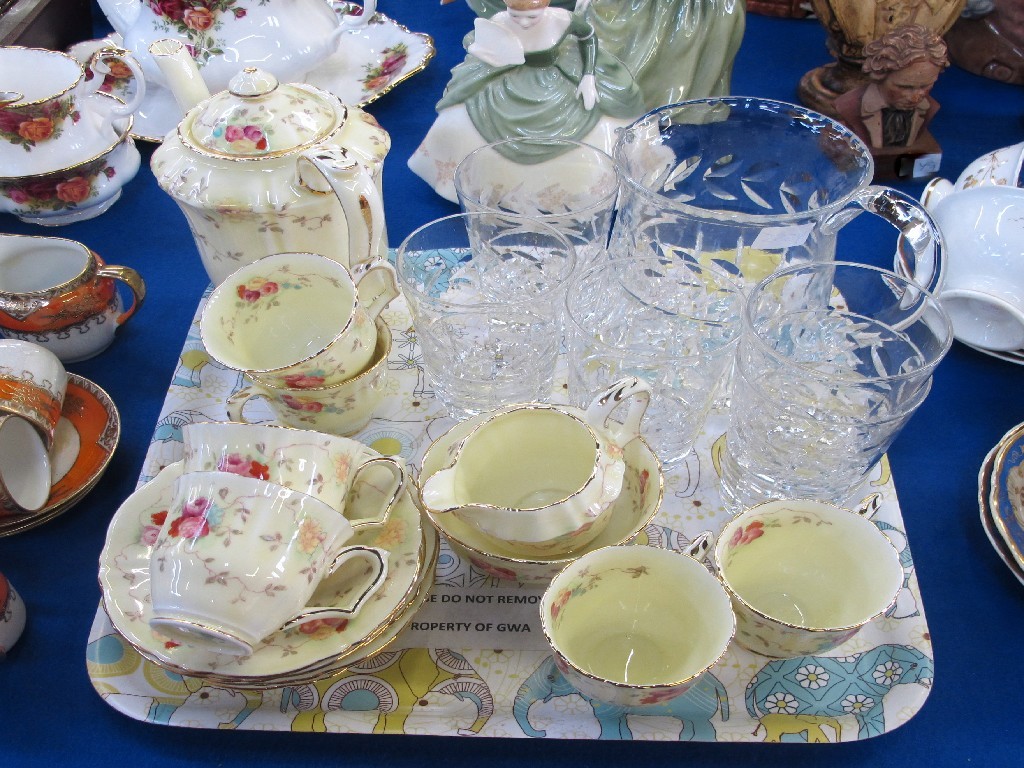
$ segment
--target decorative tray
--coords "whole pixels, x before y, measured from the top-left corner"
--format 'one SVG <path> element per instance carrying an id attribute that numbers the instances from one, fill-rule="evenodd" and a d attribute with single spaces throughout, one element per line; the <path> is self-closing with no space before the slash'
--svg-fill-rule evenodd
<path id="1" fill-rule="evenodd" d="M 888 463 L 884 460 L 862 487 L 862 498 L 874 522 L 897 545 L 907 576 L 897 605 L 845 645 L 826 655 L 772 661 L 734 646 L 702 682 L 674 700 L 627 711 L 579 696 L 555 670 L 540 629 L 537 605 L 542 590 L 496 579 L 457 557 L 442 540 L 431 593 L 405 630 L 381 653 L 329 678 L 267 690 L 235 690 L 169 672 L 140 657 L 114 630 L 101 606 L 93 623 L 86 652 L 88 672 L 97 692 L 115 709 L 137 720 L 185 727 L 307 731 L 604 739 L 800 742 L 855 741 L 893 730 L 915 715 L 928 695 L 934 671 L 930 637 Z M 394 335 L 388 395 L 378 415 L 357 438 L 381 453 L 403 455 L 414 468 L 431 442 L 453 425 L 430 392 L 405 302 L 400 298 L 383 314 Z M 196 421 L 226 419 L 225 399 L 243 384 L 239 375 L 212 362 L 197 334 L 203 298 L 188 334 L 144 464 L 141 483 L 182 456 L 181 425 Z M 704 530 L 718 531 L 727 517 L 718 497 L 713 448 L 725 429 L 722 416 L 713 416 L 696 448 L 683 464 L 666 474 L 661 509 L 634 543 L 680 549 Z M 271 419 L 258 400 L 246 415 L 252 420 Z"/>

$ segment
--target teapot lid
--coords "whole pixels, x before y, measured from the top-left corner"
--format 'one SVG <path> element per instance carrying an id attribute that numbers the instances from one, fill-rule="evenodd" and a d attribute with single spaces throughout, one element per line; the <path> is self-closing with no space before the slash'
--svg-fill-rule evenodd
<path id="1" fill-rule="evenodd" d="M 231 79 L 227 90 L 213 96 L 201 104 L 192 120 L 183 122 L 179 132 L 183 142 L 205 152 L 219 156 L 239 158 L 261 158 L 289 153 L 318 143 L 344 123 L 348 111 L 335 97 L 316 88 L 301 84 L 280 84 L 272 74 L 254 67 L 247 67 Z"/>

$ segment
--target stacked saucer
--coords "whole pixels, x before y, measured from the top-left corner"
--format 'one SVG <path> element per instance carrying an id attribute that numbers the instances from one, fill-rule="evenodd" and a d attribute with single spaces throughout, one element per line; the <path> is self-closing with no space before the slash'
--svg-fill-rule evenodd
<path id="1" fill-rule="evenodd" d="M 988 453 L 979 471 L 979 488 L 978 497 L 981 521 L 985 531 L 997 553 L 1018 580 L 1024 583 L 1024 423 L 1009 430 Z"/>
<path id="2" fill-rule="evenodd" d="M 116 407 L 106 392 L 91 381 L 69 373 L 66 393 L 61 417 L 55 432 L 54 445 L 51 451 L 51 469 L 52 483 L 49 497 L 41 510 L 25 515 L 0 517 L 0 537 L 16 534 L 46 523 L 71 509 L 93 488 L 103 475 L 118 444 L 120 435 L 120 418 Z"/>
<path id="3" fill-rule="evenodd" d="M 181 461 L 168 466 L 126 500 L 112 518 L 100 560 L 99 575 L 103 607 L 116 631 L 144 658 L 175 674 L 202 679 L 218 686 L 259 690 L 294 685 L 329 677 L 383 649 L 406 626 L 429 593 L 438 547 L 437 533 L 423 525 L 410 491 L 405 491 L 385 525 L 356 534 L 350 542 L 388 550 L 389 569 L 384 583 L 353 618 L 312 621 L 294 629 L 277 631 L 260 642 L 250 656 L 234 656 L 215 653 L 177 643 L 151 628 L 150 558 L 163 517 L 173 499 L 175 481 L 182 473 Z M 310 601 L 316 606 L 344 605 L 349 597 L 345 579 L 332 577 L 323 579 Z M 362 517 L 382 504 L 370 483 L 350 502 L 352 518 Z"/>

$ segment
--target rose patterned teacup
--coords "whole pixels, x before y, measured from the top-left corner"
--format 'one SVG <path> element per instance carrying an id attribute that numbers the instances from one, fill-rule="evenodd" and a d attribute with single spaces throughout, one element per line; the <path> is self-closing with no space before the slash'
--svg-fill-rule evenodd
<path id="1" fill-rule="evenodd" d="M 105 264 L 99 256 L 79 242 L 61 238 L 0 234 L 0 329 L 5 336 L 34 342 L 50 350 L 63 362 L 77 362 L 91 357 L 105 350 L 113 340 L 116 330 L 135 313 L 144 300 L 145 286 L 141 276 L 132 268 Z M 131 292 L 131 303 L 126 310 L 118 293 L 115 280 L 124 283 Z"/>
<path id="2" fill-rule="evenodd" d="M 302 430 L 283 426 L 217 422 L 190 423 L 183 427 L 184 457 L 183 471 L 224 471 L 265 480 L 314 497 L 346 515 L 356 528 L 384 524 L 406 487 L 407 477 L 403 460 L 378 455 L 356 440 L 310 430 Z M 387 502 L 369 518 L 356 520 L 346 513 L 350 495 L 359 493 L 360 483 L 372 483 Z"/>
<path id="3" fill-rule="evenodd" d="M 121 131 L 113 122 L 131 115 L 145 94 L 141 87 L 129 104 L 97 94 L 103 78 L 87 80 L 84 67 L 72 57 L 59 51 L 12 46 L 0 47 L 0 164 L 4 176 L 31 176 L 78 164 L 110 147 Z M 97 66 L 101 67 L 106 59 L 115 56 L 137 76 L 142 74 L 138 64 L 123 51 L 105 51 L 98 53 Z"/>
<path id="4" fill-rule="evenodd" d="M 260 400 L 265 400 L 272 414 L 281 424 L 300 429 L 309 429 L 342 436 L 354 435 L 366 426 L 384 398 L 388 372 L 388 358 L 392 343 L 391 331 L 383 320 L 379 317 L 375 323 L 377 331 L 377 343 L 369 365 L 364 371 L 351 379 L 331 387 L 311 386 L 304 388 L 284 389 L 275 387 L 258 380 L 230 395 L 226 406 L 229 420 L 237 422 L 249 422 L 245 415 L 250 403 Z"/>
<path id="5" fill-rule="evenodd" d="M 642 706 L 666 701 L 682 694 L 723 657 L 733 637 L 736 624 L 729 597 L 719 581 L 696 558 L 669 550 L 638 545 L 610 546 L 592 551 L 570 564 L 552 579 L 540 602 L 542 629 L 553 653 L 555 664 L 572 686 L 585 695 L 619 706 Z"/>
<path id="6" fill-rule="evenodd" d="M 35 343 L 14 339 L 0 339 L 0 411 L 18 415 L 32 423 L 42 437 L 47 449 L 52 447 L 56 427 L 60 419 L 67 382 L 67 374 L 59 359 L 50 351 Z"/>
<path id="7" fill-rule="evenodd" d="M 791 657 L 825 653 L 844 643 L 894 604 L 905 579 L 898 553 L 880 529 L 862 515 L 825 502 L 806 500 L 779 500 L 756 505 L 733 518 L 723 529 L 714 548 L 714 561 L 721 578 L 732 599 L 737 618 L 737 642 L 752 651 L 771 657 Z"/>
<path id="8" fill-rule="evenodd" d="M 48 226 L 68 224 L 92 218 L 106 211 L 119 199 L 123 187 L 135 177 L 142 159 L 131 137 L 131 118 L 127 118 L 117 129 L 116 134 L 99 149 L 37 173 L 8 175 L 10 166 L 0 163 L 0 212 L 11 213 L 26 222 Z M 115 97 L 100 93 L 94 98 L 113 103 L 121 103 Z"/>
<path id="9" fill-rule="evenodd" d="M 216 471 L 185 473 L 175 481 L 174 497 L 153 547 L 149 569 L 153 615 L 149 626 L 172 640 L 214 652 L 237 656 L 249 656 L 260 641 L 276 631 L 293 629 L 313 620 L 352 617 L 385 582 L 388 552 L 379 548 L 345 544 L 356 530 L 341 513 L 311 496 L 256 478 Z M 353 583 L 348 606 L 320 607 L 306 605 L 321 580 L 343 569 Z"/>
<path id="10" fill-rule="evenodd" d="M 206 349 L 218 362 L 278 389 L 304 389 L 337 385 L 354 377 L 366 369 L 374 354 L 376 338 L 375 319 L 398 293 L 394 269 L 382 260 L 356 269 L 356 277 L 346 267 L 320 254 L 295 252 L 270 255 L 238 269 L 212 292 L 200 320 L 200 332 Z"/>

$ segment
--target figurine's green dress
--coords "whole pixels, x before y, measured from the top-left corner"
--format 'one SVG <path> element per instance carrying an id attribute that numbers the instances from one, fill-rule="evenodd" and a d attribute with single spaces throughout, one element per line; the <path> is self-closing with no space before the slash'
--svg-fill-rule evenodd
<path id="1" fill-rule="evenodd" d="M 745 0 L 593 0 L 585 15 L 596 31 L 601 47 L 624 63 L 639 84 L 647 109 L 682 100 L 729 94 L 733 61 L 740 47 L 745 27 Z M 488 18 L 505 8 L 503 0 L 466 0 L 478 15 Z M 576 0 L 553 0 L 551 5 L 572 10 Z"/>
<path id="2" fill-rule="evenodd" d="M 495 67 L 472 55 L 453 68 L 450 81 L 436 109 L 439 115 L 407 165 L 445 198 L 457 202 L 453 174 L 459 162 L 477 148 L 505 139 L 558 137 L 580 141 L 611 153 L 619 129 L 645 113 L 642 95 L 629 71 L 614 57 L 602 51 L 589 22 L 562 9 L 549 9 L 549 13 L 564 15 L 566 24 L 558 42 L 548 49 L 525 53 L 525 62 Z M 538 144 L 518 145 L 501 153 L 517 163 L 540 163 L 565 149 L 545 148 Z M 584 74 L 594 74 L 598 102 L 588 111 L 576 91 Z M 467 49 L 474 39 L 470 32 L 465 41 Z"/>
<path id="3" fill-rule="evenodd" d="M 511 138 L 556 137 L 581 140 L 590 133 L 604 116 L 631 121 L 645 112 L 640 92 L 628 70 L 616 59 L 600 50 L 591 26 L 574 13 L 561 39 L 550 49 L 527 53 L 523 64 L 494 67 L 471 55 L 454 68 L 444 94 L 436 107 L 438 112 L 455 105 L 464 104 L 472 123 L 488 143 Z M 583 74 L 595 74 L 598 99 L 593 109 L 587 110 L 576 91 Z M 523 163 L 547 159 L 540 145 L 534 144 L 535 157 L 522 147 L 509 151 L 508 157 Z"/>

